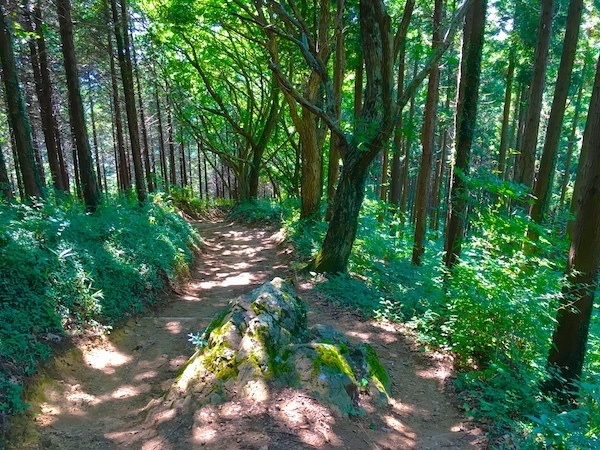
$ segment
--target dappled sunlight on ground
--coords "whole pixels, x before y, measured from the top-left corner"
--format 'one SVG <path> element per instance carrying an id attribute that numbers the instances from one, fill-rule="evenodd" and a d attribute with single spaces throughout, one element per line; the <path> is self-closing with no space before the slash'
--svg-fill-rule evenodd
<path id="1" fill-rule="evenodd" d="M 333 305 L 314 291 L 312 281 L 300 281 L 299 294 L 309 305 L 308 319 L 310 325 L 317 323 L 330 324 L 354 339 L 372 344 L 391 376 L 391 398 L 388 406 L 375 405 L 360 398 L 366 415 L 350 418 L 342 417 L 320 404 L 305 392 L 266 384 L 246 387 L 254 401 L 242 400 L 237 397 L 223 403 L 185 408 L 166 408 L 151 414 L 173 384 L 173 380 L 195 350 L 188 340 L 188 334 L 201 333 L 214 317 L 232 299 L 277 276 L 289 277 L 290 250 L 275 245 L 283 240 L 279 231 L 244 228 L 233 224 L 198 224 L 204 243 L 190 282 L 177 293 L 170 294 L 169 304 L 144 316 L 129 320 L 107 338 L 82 342 L 77 347 L 56 358 L 46 371 L 43 382 L 32 396 L 43 399 L 32 406 L 37 416 L 31 427 L 40 435 L 39 446 L 21 447 L 30 450 L 116 450 L 125 448 L 148 450 L 236 449 L 275 450 L 325 449 L 382 450 L 439 448 L 468 449 L 484 448 L 481 432 L 463 418 L 444 391 L 445 383 L 451 375 L 451 365 L 445 360 L 426 357 L 392 324 L 367 320 L 353 312 Z M 182 400 L 189 406 L 194 402 L 193 395 Z"/>
<path id="2" fill-rule="evenodd" d="M 131 358 L 117 350 L 112 344 L 107 343 L 105 348 L 92 348 L 84 354 L 84 360 L 87 365 L 95 369 L 100 370 L 108 374 L 114 374 L 116 368 L 125 364 L 131 361 Z"/>

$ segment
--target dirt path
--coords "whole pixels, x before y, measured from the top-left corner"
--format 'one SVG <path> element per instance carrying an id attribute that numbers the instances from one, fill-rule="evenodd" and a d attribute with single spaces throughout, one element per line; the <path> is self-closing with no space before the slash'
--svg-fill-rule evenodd
<path id="1" fill-rule="evenodd" d="M 280 449 L 472 449 L 486 448 L 483 433 L 463 418 L 442 388 L 451 371 L 449 362 L 420 354 L 394 326 L 368 321 L 349 311 L 332 306 L 313 291 L 310 281 L 300 281 L 298 291 L 309 306 L 309 324 L 328 323 L 348 334 L 373 345 L 392 377 L 392 397 L 389 408 L 367 409 L 367 415 L 356 418 L 341 418 L 319 405 L 306 394 L 289 389 L 280 390 L 263 404 L 232 402 L 200 408 L 193 417 L 166 417 L 164 423 L 150 423 L 146 418 L 147 405 L 166 391 L 177 371 L 194 351 L 186 336 L 204 329 L 229 300 L 276 276 L 288 277 L 289 250 L 279 244 L 279 236 L 269 231 L 247 228 L 227 223 L 197 224 L 205 243 L 190 283 L 178 294 L 171 294 L 170 302 L 156 312 L 134 319 L 106 338 L 83 342 L 75 348 L 59 356 L 44 370 L 30 399 L 35 418 L 20 434 L 25 441 L 10 448 L 56 450 L 112 449 L 173 450 L 198 448 L 275 450 Z"/>

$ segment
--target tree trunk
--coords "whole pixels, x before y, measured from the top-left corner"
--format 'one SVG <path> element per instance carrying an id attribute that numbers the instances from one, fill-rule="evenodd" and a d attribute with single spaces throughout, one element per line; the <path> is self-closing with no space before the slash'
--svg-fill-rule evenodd
<path id="1" fill-rule="evenodd" d="M 4 153 L 0 142 L 0 193 L 4 199 L 10 200 L 14 198 L 13 190 L 11 184 L 8 174 Z"/>
<path id="2" fill-rule="evenodd" d="M 579 206 L 568 259 L 567 270 L 568 281 L 563 290 L 563 301 L 557 315 L 557 323 L 552 339 L 552 344 L 547 364 L 558 371 L 546 386 L 559 394 L 568 389 L 561 399 L 566 402 L 574 401 L 578 387 L 577 382 L 581 376 L 584 360 L 595 291 L 600 263 L 600 58 L 597 65 L 596 75 L 588 113 L 588 119 L 582 147 L 590 150 L 582 151 L 581 192 L 578 200 Z"/>
<path id="3" fill-rule="evenodd" d="M 172 187 L 177 185 L 175 154 L 174 132 L 174 128 L 171 109 L 170 102 L 168 102 L 167 105 L 168 138 L 169 156 L 169 183 Z"/>
<path id="4" fill-rule="evenodd" d="M 140 126 L 142 134 L 142 139 L 143 159 L 146 178 L 146 182 L 148 190 L 151 194 L 155 189 L 155 174 L 152 167 L 150 157 L 150 148 L 146 123 L 145 110 L 142 95 L 142 91 L 140 79 L 138 62 L 132 39 L 132 45 L 131 45 L 133 56 L 133 63 L 132 61 L 135 76 L 138 106 L 140 114 Z"/>
<path id="5" fill-rule="evenodd" d="M 514 76 L 516 55 L 515 51 L 512 48 L 510 51 L 508 69 L 507 67 L 505 94 L 501 130 L 501 137 L 498 160 L 496 171 L 499 178 L 504 179 L 504 175 L 506 166 L 506 158 L 510 142 L 509 136 L 511 104 L 512 96 L 512 88 Z"/>
<path id="6" fill-rule="evenodd" d="M 451 199 L 446 231 L 445 252 L 445 264 L 448 268 L 452 268 L 458 260 L 467 219 L 467 194 L 466 177 L 468 177 L 470 153 L 475 128 L 481 69 L 481 64 L 487 0 L 475 0 L 465 19 L 461 68 L 461 76 L 457 103 L 456 126 L 456 151 L 451 192 Z"/>
<path id="7" fill-rule="evenodd" d="M 33 142 L 31 128 L 19 82 L 17 67 L 14 54 L 12 32 L 12 25 L 7 17 L 6 0 L 0 0 L 0 60 L 2 64 L 2 76 L 5 87 L 4 91 L 6 102 L 8 119 L 14 138 L 17 155 L 26 197 L 43 197 L 42 184 L 35 165 Z"/>
<path id="8" fill-rule="evenodd" d="M 536 184 L 534 190 L 534 201 L 531 211 L 531 219 L 539 224 L 543 221 L 547 210 L 555 166 L 556 156 L 559 144 L 566 104 L 577 47 L 583 4 L 583 0 L 571 0 L 569 8 L 562 53 L 546 135 Z M 529 236 L 536 239 L 537 235 L 532 227 Z"/>
<path id="9" fill-rule="evenodd" d="M 334 202 L 332 217 L 330 221 L 326 237 L 320 250 L 313 264 L 315 269 L 320 272 L 335 273 L 345 272 L 358 226 L 358 218 L 364 195 L 367 172 L 357 165 L 352 163 L 343 165 L 336 193 L 336 198 L 341 199 Z"/>
<path id="10" fill-rule="evenodd" d="M 117 9 L 116 0 L 111 0 L 111 6 L 113 23 L 117 47 L 118 58 L 123 86 L 125 105 L 129 133 L 131 154 L 133 162 L 137 197 L 140 204 L 146 200 L 146 189 L 142 164 L 141 151 L 137 113 L 135 102 L 135 95 L 133 81 L 133 75 L 129 42 L 129 37 L 127 21 L 128 13 L 126 9 L 126 0 L 121 0 L 121 15 L 119 21 L 119 14 Z"/>
<path id="11" fill-rule="evenodd" d="M 581 103 L 582 99 L 586 68 L 586 65 L 584 64 L 574 108 L 573 117 L 565 158 L 563 179 L 562 180 L 561 190 L 558 209 L 562 210 L 565 201 L 567 188 L 569 183 L 571 162 L 576 142 L 577 142 L 577 132 L 581 110 Z"/>
<path id="12" fill-rule="evenodd" d="M 66 76 L 69 101 L 69 107 L 71 122 L 71 126 L 77 151 L 77 158 L 81 188 L 86 208 L 90 211 L 95 211 L 100 202 L 100 194 L 94 171 L 88 135 L 84 117 L 84 110 L 80 90 L 80 86 L 73 38 L 72 25 L 69 0 L 56 0 L 60 28 L 60 32 Z"/>
<path id="13" fill-rule="evenodd" d="M 161 173 L 162 180 L 163 186 L 168 187 L 168 174 L 166 158 L 166 151 L 164 141 L 164 132 L 163 128 L 162 119 L 161 106 L 158 94 L 158 87 L 155 86 L 155 101 L 156 105 L 157 117 L 159 152 L 159 157 Z"/>
<path id="14" fill-rule="evenodd" d="M 30 29 L 36 33 L 36 38 L 29 41 L 32 64 L 37 96 L 40 107 L 40 116 L 52 181 L 55 189 L 58 191 L 68 191 L 68 179 L 65 184 L 58 151 L 62 152 L 60 145 L 58 132 L 55 132 L 55 120 L 53 112 L 52 95 L 51 85 L 45 39 L 43 34 L 42 17 L 40 2 L 39 0 L 34 8 L 32 26 L 30 21 Z"/>
<path id="15" fill-rule="evenodd" d="M 342 88 L 345 70 L 345 55 L 343 25 L 343 16 L 345 5 L 345 0 L 337 0 L 335 25 L 336 29 L 336 41 L 334 67 L 333 82 L 333 104 L 335 116 L 338 121 L 341 119 L 341 104 Z M 327 198 L 327 209 L 325 218 L 326 222 L 330 220 L 333 212 L 333 204 L 339 172 L 340 146 L 343 144 L 341 140 L 336 134 L 332 132 L 330 138 L 330 145 L 328 159 Z"/>
<path id="16" fill-rule="evenodd" d="M 528 108 L 524 126 L 522 146 L 520 148 L 520 169 L 517 181 L 532 189 L 534 182 L 536 151 L 543 96 L 544 91 L 549 48 L 550 43 L 554 0 L 542 0 L 542 7 L 539 25 L 533 67 L 533 72 L 530 86 Z"/>
<path id="17" fill-rule="evenodd" d="M 427 203 L 429 196 L 428 192 L 435 138 L 439 92 L 440 73 L 438 63 L 430 69 L 427 96 L 424 115 L 421 139 L 422 143 L 422 152 L 419 172 L 417 182 L 415 205 L 416 220 L 412 258 L 412 264 L 421 265 L 421 259 L 424 252 L 424 244 L 427 226 Z M 432 48 L 434 53 L 442 40 L 441 31 L 443 0 L 435 0 L 433 19 L 433 30 Z"/>
<path id="18" fill-rule="evenodd" d="M 125 148 L 120 100 L 115 61 L 114 60 L 114 52 L 111 33 L 108 33 L 108 47 L 107 47 L 109 58 L 111 82 L 112 94 L 113 114 L 117 145 L 116 148 L 118 159 L 116 160 L 119 183 L 118 184 L 119 189 L 123 191 L 128 191 L 131 187 L 131 181 L 127 165 L 127 158 Z M 108 16 L 108 5 L 105 3 L 105 12 Z"/>
<path id="19" fill-rule="evenodd" d="M 90 99 L 90 118 L 92 129 L 93 144 L 94 148 L 96 168 L 97 178 L 99 186 L 101 192 L 101 185 L 100 180 L 102 180 L 101 160 L 100 157 L 96 125 L 94 104 L 93 97 L 93 92 L 90 86 L 89 101 Z"/>

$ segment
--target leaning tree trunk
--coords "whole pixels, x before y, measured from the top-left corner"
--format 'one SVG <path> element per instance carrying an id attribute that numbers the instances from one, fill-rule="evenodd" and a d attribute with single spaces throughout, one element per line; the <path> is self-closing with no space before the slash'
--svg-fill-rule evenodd
<path id="1" fill-rule="evenodd" d="M 19 82 L 17 67 L 14 55 L 12 32 L 12 26 L 8 18 L 6 8 L 6 0 L 0 0 L 0 61 L 2 65 L 2 76 L 5 88 L 4 92 L 6 101 L 8 121 L 12 129 L 26 197 L 42 197 L 42 184 L 35 164 L 34 151 L 31 128 Z"/>
<path id="2" fill-rule="evenodd" d="M 560 395 L 563 401 L 568 402 L 574 400 L 578 387 L 577 382 L 581 376 L 584 360 L 595 291 L 600 263 L 600 60 L 599 58 L 582 148 L 588 147 L 588 152 L 583 152 L 580 195 L 578 200 L 579 206 L 572 239 L 567 268 L 567 283 L 564 287 L 562 304 L 557 315 L 557 323 L 552 339 L 552 344 L 547 364 L 556 370 L 556 374 L 549 382 L 547 387 L 561 394 L 566 391 L 566 395 Z"/>
<path id="3" fill-rule="evenodd" d="M 56 0 L 64 62 L 67 84 L 71 124 L 77 152 L 77 157 L 81 188 L 86 208 L 90 211 L 95 211 L 100 202 L 99 190 L 94 171 L 88 135 L 85 120 L 75 53 L 70 6 L 70 0 Z"/>
<path id="4" fill-rule="evenodd" d="M 314 269 L 319 272 L 334 273 L 345 272 L 357 231 L 359 212 L 364 198 L 365 184 L 368 173 L 359 164 L 346 161 L 341 171 L 336 191 L 336 199 L 333 205 L 332 215 L 326 237 L 318 254 L 313 263 Z"/>
<path id="5" fill-rule="evenodd" d="M 463 53 L 457 110 L 456 149 L 455 162 L 453 173 L 450 208 L 447 223 L 445 247 L 445 265 L 451 269 L 456 263 L 460 255 L 462 241 L 466 224 L 467 206 L 467 187 L 465 178 L 468 174 L 471 145 L 475 128 L 479 88 L 487 0 L 475 0 L 465 20 L 465 28 L 463 40 Z"/>

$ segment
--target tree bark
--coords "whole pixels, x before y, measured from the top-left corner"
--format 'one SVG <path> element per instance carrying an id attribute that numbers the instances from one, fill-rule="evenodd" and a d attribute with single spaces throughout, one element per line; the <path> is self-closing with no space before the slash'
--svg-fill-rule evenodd
<path id="1" fill-rule="evenodd" d="M 581 193 L 578 200 L 579 206 L 572 238 L 567 267 L 567 282 L 563 289 L 563 301 L 557 315 L 557 324 L 552 337 L 552 344 L 547 364 L 558 371 L 546 387 L 558 393 L 564 402 L 570 402 L 575 399 L 584 360 L 595 291 L 600 263 L 600 59 L 599 59 L 588 113 L 588 117 L 582 147 L 589 150 L 582 152 Z"/>
<path id="2" fill-rule="evenodd" d="M 156 105 L 157 117 L 159 152 L 159 157 L 161 173 L 162 180 L 163 186 L 168 187 L 168 174 L 166 158 L 166 151 L 164 141 L 164 132 L 163 128 L 162 119 L 161 106 L 158 93 L 158 88 L 159 87 L 155 86 L 155 101 Z"/>
<path id="3" fill-rule="evenodd" d="M 46 46 L 43 30 L 43 23 L 40 0 L 38 0 L 34 8 L 33 15 L 33 22 L 28 18 L 30 30 L 36 33 L 36 38 L 29 41 L 30 50 L 37 96 L 40 107 L 40 116 L 52 181 L 55 189 L 63 192 L 68 191 L 68 180 L 64 179 L 59 152 L 62 152 L 59 134 L 55 127 L 56 122 L 53 111 L 52 92 Z"/>
<path id="4" fill-rule="evenodd" d="M 14 198 L 14 195 L 10 180 L 9 178 L 4 155 L 4 152 L 0 142 L 0 192 L 4 199 L 10 200 Z"/>
<path id="5" fill-rule="evenodd" d="M 334 113 L 337 120 L 341 120 L 341 108 L 342 88 L 345 70 L 345 55 L 343 25 L 343 15 L 345 7 L 345 0 L 337 0 L 335 24 L 336 30 L 336 41 L 333 80 L 333 101 Z M 328 160 L 327 195 L 327 209 L 325 219 L 327 222 L 331 219 L 337 181 L 339 176 L 339 171 L 340 147 L 343 143 L 335 133 L 331 132 Z"/>
<path id="6" fill-rule="evenodd" d="M 126 0 L 121 0 L 121 12 L 120 19 L 117 7 L 116 0 L 111 0 L 111 9 L 121 75 L 123 87 L 126 113 L 129 133 L 131 154 L 133 162 L 137 199 L 141 205 L 146 199 L 146 189 L 142 164 L 141 151 L 137 113 L 135 102 L 135 95 L 133 81 L 133 75 L 129 42 L 129 35 L 127 21 L 128 14 L 126 7 Z"/>
<path id="7" fill-rule="evenodd" d="M 450 269 L 456 264 L 460 256 L 461 248 L 467 217 L 467 188 L 465 179 L 468 175 L 470 154 L 475 126 L 481 70 L 481 62 L 483 45 L 487 0 L 476 0 L 467 14 L 465 21 L 461 67 L 461 76 L 457 103 L 456 126 L 456 151 L 451 192 L 451 199 L 447 223 L 444 261 L 446 266 Z"/>
<path id="8" fill-rule="evenodd" d="M 532 189 L 534 182 L 537 142 L 546 74 L 551 33 L 554 0 L 542 0 L 542 8 L 540 16 L 536 46 L 533 65 L 533 72 L 530 86 L 528 107 L 524 127 L 522 145 L 520 149 L 521 154 L 520 159 L 520 169 L 517 181 Z"/>
<path id="9" fill-rule="evenodd" d="M 176 165 L 175 158 L 174 128 L 170 102 L 167 102 L 167 115 L 168 129 L 169 167 L 169 183 L 172 187 L 177 185 Z"/>
<path id="10" fill-rule="evenodd" d="M 107 37 L 108 44 L 107 48 L 108 52 L 110 68 L 113 114 L 116 138 L 116 151 L 118 159 L 115 162 L 117 166 L 118 180 L 118 186 L 121 191 L 128 191 L 131 187 L 131 181 L 127 163 L 127 157 L 125 149 L 120 99 L 118 83 L 117 79 L 116 66 L 114 59 L 114 50 L 110 31 Z M 108 5 L 105 2 L 105 14 L 109 16 Z"/>
<path id="11" fill-rule="evenodd" d="M 534 190 L 534 202 L 531 209 L 531 219 L 537 223 L 542 223 L 547 212 L 556 159 L 556 154 L 558 149 L 565 111 L 565 107 L 571 81 L 571 76 L 576 53 L 583 6 L 583 0 L 571 0 L 568 13 L 567 22 L 561 58 L 547 130 L 536 184 Z M 529 234 L 531 238 L 538 238 L 532 227 Z"/>
<path id="12" fill-rule="evenodd" d="M 94 171 L 89 140 L 86 126 L 78 72 L 73 37 L 70 0 L 56 0 L 57 10 L 67 84 L 71 125 L 76 148 L 80 185 L 87 210 L 92 212 L 96 210 L 100 202 L 100 194 Z"/>
<path id="13" fill-rule="evenodd" d="M 15 59 L 12 34 L 13 30 L 6 11 L 6 0 L 0 0 L 0 61 L 2 65 L 2 77 L 5 87 L 4 91 L 7 109 L 8 120 L 13 134 L 20 170 L 24 187 L 24 192 L 27 197 L 43 197 L 42 184 L 35 165 L 33 142 L 31 128 L 19 82 L 18 71 Z"/>
<path id="14" fill-rule="evenodd" d="M 434 147 L 438 105 L 440 77 L 439 65 L 435 64 L 430 70 L 427 96 L 424 115 L 421 138 L 422 146 L 422 151 L 416 191 L 415 208 L 416 221 L 412 257 L 412 264 L 421 265 L 421 259 L 425 249 L 424 244 L 427 226 L 427 204 L 429 197 L 429 184 Z M 432 48 L 434 52 L 442 40 L 441 29 L 443 0 L 435 0 L 433 19 L 433 30 Z"/>
<path id="15" fill-rule="evenodd" d="M 579 119 L 581 112 L 581 103 L 582 99 L 586 68 L 585 63 L 584 66 L 579 84 L 578 91 L 575 103 L 573 116 L 565 158 L 563 179 L 562 180 L 558 210 L 563 208 L 566 196 L 566 193 L 570 177 L 570 172 L 571 162 L 576 142 L 577 142 L 577 131 L 579 123 Z"/>
<path id="16" fill-rule="evenodd" d="M 501 137 L 498 160 L 496 171 L 500 179 L 504 179 L 504 175 L 506 166 L 506 158 L 510 142 L 509 130 L 512 95 L 512 88 L 514 76 L 516 57 L 515 51 L 511 47 L 509 58 L 509 62 L 507 70 L 504 103 L 501 130 Z"/>

